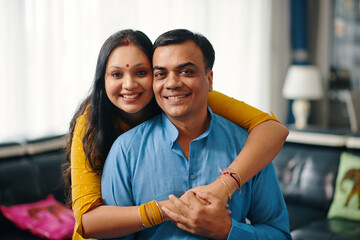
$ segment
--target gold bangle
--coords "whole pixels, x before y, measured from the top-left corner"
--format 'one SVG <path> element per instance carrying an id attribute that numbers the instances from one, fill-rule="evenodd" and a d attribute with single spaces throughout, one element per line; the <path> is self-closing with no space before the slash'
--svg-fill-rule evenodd
<path id="1" fill-rule="evenodd" d="M 141 219 L 144 224 L 146 228 L 148 228 L 152 226 L 150 223 L 146 213 L 145 204 L 141 204 L 143 205 L 140 205 L 140 215 Z"/>
<path id="2" fill-rule="evenodd" d="M 146 226 L 143 221 L 141 215 L 140 210 L 141 206 L 139 206 L 138 211 L 140 219 L 141 222 L 144 229 L 146 228 Z"/>
<path id="3" fill-rule="evenodd" d="M 160 210 L 154 199 L 153 201 L 152 201 L 148 203 L 151 209 L 153 217 L 154 217 L 154 225 L 157 225 L 162 223 L 163 222 L 162 219 L 161 215 Z"/>
<path id="4" fill-rule="evenodd" d="M 154 199 L 153 201 L 140 205 L 139 210 L 140 218 L 142 223 L 145 228 L 147 228 L 160 224 L 164 221 L 163 218 L 161 211 L 156 201 Z"/>
<path id="5" fill-rule="evenodd" d="M 149 221 L 151 226 L 154 226 L 155 225 L 154 220 L 152 216 L 152 212 L 148 203 L 146 203 L 145 206 L 145 212 L 147 217 Z"/>
<path id="6" fill-rule="evenodd" d="M 158 204 L 159 203 L 155 201 L 156 204 L 159 210 L 161 218 L 161 222 L 164 222 L 164 219 L 163 214 Z"/>

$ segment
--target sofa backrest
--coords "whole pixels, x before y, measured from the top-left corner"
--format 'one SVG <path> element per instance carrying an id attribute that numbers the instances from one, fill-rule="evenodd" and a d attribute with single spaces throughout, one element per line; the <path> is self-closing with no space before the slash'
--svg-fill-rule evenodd
<path id="1" fill-rule="evenodd" d="M 336 179 L 340 156 L 345 149 L 341 147 L 327 147 L 287 142 L 274 160 L 274 162 L 280 185 L 282 191 L 286 202 L 306 205 L 320 208 L 327 210 L 330 206 L 333 197 Z"/>
<path id="2" fill-rule="evenodd" d="M 64 185 L 62 177 L 62 165 L 65 161 L 65 154 L 63 150 L 65 142 L 65 136 L 61 135 L 49 138 L 34 139 L 30 141 L 16 142 L 0 144 L 0 204 L 9 206 L 24 203 L 28 203 L 38 201 L 44 199 L 48 194 L 53 194 L 58 201 L 65 202 L 64 191 Z"/>
<path id="3" fill-rule="evenodd" d="M 314 130 L 301 130 L 290 128 L 290 133 L 284 146 L 277 156 L 274 160 L 274 164 L 276 169 L 280 185 L 285 199 L 288 203 L 301 204 L 319 208 L 328 211 L 333 198 L 338 168 L 340 161 L 340 156 L 342 152 L 346 151 L 360 156 L 360 133 L 350 133 L 342 130 L 334 131 L 330 131 L 322 129 Z"/>

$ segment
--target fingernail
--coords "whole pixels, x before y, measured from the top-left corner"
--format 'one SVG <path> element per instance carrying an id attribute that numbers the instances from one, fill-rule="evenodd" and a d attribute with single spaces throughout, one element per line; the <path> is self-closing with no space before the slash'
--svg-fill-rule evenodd
<path id="1" fill-rule="evenodd" d="M 165 207 L 160 208 L 165 212 L 169 210 Z"/>

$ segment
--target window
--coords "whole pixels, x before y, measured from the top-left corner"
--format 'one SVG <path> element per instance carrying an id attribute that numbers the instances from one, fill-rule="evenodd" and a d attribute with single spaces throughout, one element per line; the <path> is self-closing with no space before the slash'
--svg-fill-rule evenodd
<path id="1" fill-rule="evenodd" d="M 142 30 L 154 41 L 159 34 L 174 28 L 186 28 L 203 34 L 213 43 L 216 53 L 216 59 L 214 69 L 214 89 L 248 103 L 265 111 L 272 109 L 277 116 L 282 115 L 276 110 L 282 100 L 281 95 L 282 78 L 273 73 L 285 59 L 274 60 L 273 56 L 283 56 L 276 51 L 284 51 L 287 41 L 286 30 L 289 25 L 277 23 L 288 23 L 286 14 L 274 14 L 274 11 L 283 12 L 289 8 L 287 4 L 272 4 L 276 1 L 260 0 L 248 1 L 226 0 L 179 0 L 175 1 L 163 0 L 75 0 L 26 0 L 6 1 L 2 0 L 0 4 L 1 51 L 0 60 L 1 85 L 0 90 L 0 104 L 4 114 L 0 121 L 0 138 L 11 138 L 17 136 L 35 136 L 66 132 L 72 116 L 81 100 L 85 97 L 91 87 L 98 53 L 103 42 L 110 34 L 121 29 L 130 28 Z M 274 32 L 273 27 L 278 25 L 278 30 Z M 279 80 L 272 82 L 272 77 Z"/>

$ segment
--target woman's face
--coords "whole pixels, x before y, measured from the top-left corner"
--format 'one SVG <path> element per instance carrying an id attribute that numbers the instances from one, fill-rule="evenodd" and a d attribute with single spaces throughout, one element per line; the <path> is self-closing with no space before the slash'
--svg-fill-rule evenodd
<path id="1" fill-rule="evenodd" d="M 130 44 L 126 46 L 120 46 L 114 49 L 111 53 L 108 60 L 105 73 L 105 87 L 106 93 L 110 101 L 117 107 L 127 113 L 137 113 L 145 107 L 149 103 L 153 96 L 152 83 L 152 69 L 148 58 L 135 44 Z"/>

